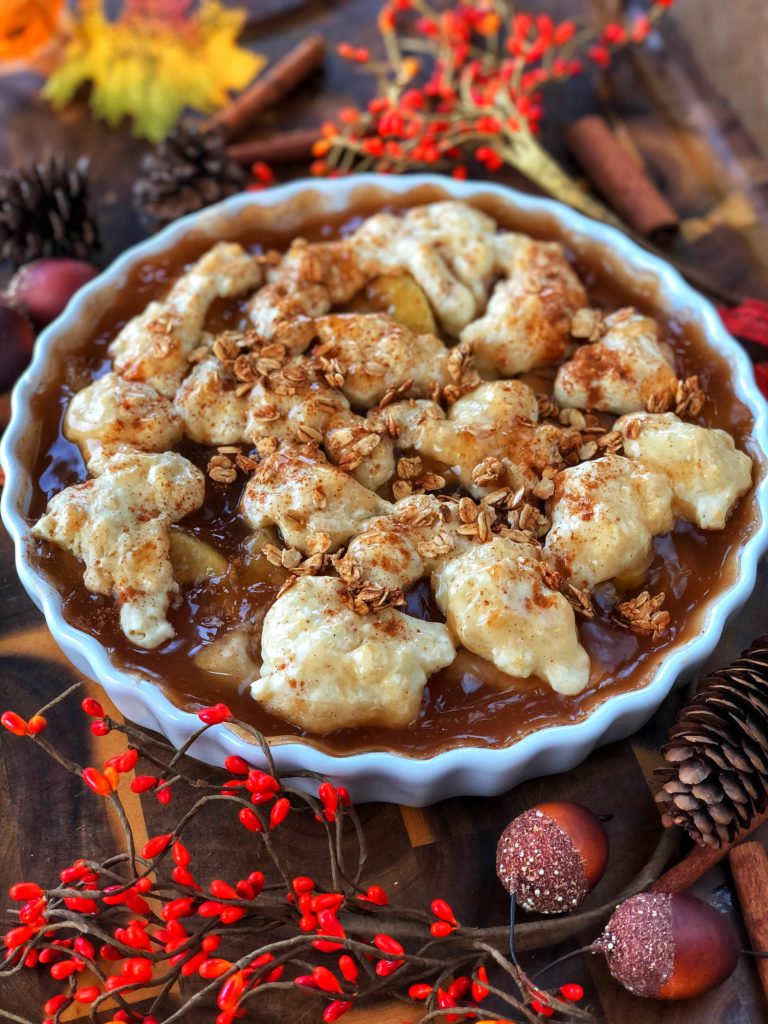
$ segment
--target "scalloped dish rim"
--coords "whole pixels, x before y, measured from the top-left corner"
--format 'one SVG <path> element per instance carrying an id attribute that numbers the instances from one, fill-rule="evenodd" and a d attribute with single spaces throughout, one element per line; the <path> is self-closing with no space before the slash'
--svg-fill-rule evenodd
<path id="1" fill-rule="evenodd" d="M 761 519 L 738 553 L 737 578 L 703 608 L 697 635 L 671 648 L 646 686 L 608 698 L 579 722 L 543 727 L 503 747 L 458 746 L 423 758 L 386 751 L 372 751 L 342 755 L 328 753 L 303 740 L 290 739 L 272 744 L 274 758 L 281 769 L 308 769 L 345 783 L 356 800 L 389 800 L 416 807 L 456 795 L 494 795 L 534 776 L 572 769 L 598 745 L 630 735 L 649 718 L 677 682 L 689 677 L 712 653 L 730 616 L 746 602 L 754 587 L 759 559 L 768 548 L 768 406 L 758 390 L 749 357 L 725 329 L 713 305 L 693 290 L 669 264 L 644 250 L 614 228 L 592 220 L 554 200 L 531 196 L 490 182 L 461 182 L 435 175 L 388 176 L 369 174 L 343 179 L 297 181 L 260 192 L 244 193 L 181 219 L 121 254 L 110 266 L 79 291 L 61 315 L 37 339 L 31 364 L 13 389 L 11 419 L 0 446 L 0 462 L 7 477 L 1 503 L 2 519 L 14 542 L 17 572 L 24 588 L 41 611 L 56 642 L 79 672 L 99 682 L 122 714 L 144 726 L 157 730 L 178 746 L 200 725 L 197 716 L 174 705 L 156 683 L 116 667 L 100 641 L 69 624 L 63 616 L 61 596 L 33 564 L 25 512 L 31 481 L 22 453 L 34 441 L 35 422 L 27 416 L 30 396 L 44 384 L 47 358 L 61 336 L 73 330 L 93 299 L 115 288 L 133 265 L 172 246 L 190 231 L 203 232 L 215 240 L 226 236 L 226 224 L 247 208 L 290 202 L 307 191 L 322 196 L 334 213 L 353 206 L 355 192 L 362 190 L 401 195 L 429 185 L 458 200 L 488 194 L 525 214 L 550 216 L 569 239 L 580 238 L 599 245 L 626 264 L 632 273 L 650 276 L 657 290 L 657 304 L 669 311 L 682 311 L 700 324 L 708 343 L 728 357 L 734 391 L 754 417 L 753 440 L 764 456 L 763 471 L 751 498 Z M 257 747 L 235 728 L 222 725 L 211 728 L 191 749 L 198 759 L 220 765 L 228 754 L 238 753 L 254 762 Z"/>

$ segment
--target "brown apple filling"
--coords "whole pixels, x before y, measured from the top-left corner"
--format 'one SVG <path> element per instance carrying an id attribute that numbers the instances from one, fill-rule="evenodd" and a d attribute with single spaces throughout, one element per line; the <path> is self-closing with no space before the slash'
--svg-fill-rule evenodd
<path id="1" fill-rule="evenodd" d="M 577 696 L 561 696 L 541 681 L 506 678 L 491 664 L 461 648 L 454 664 L 429 678 L 416 724 L 406 729 L 365 728 L 341 730 L 310 742 L 337 755 L 384 748 L 422 758 L 456 745 L 503 746 L 543 726 L 580 721 L 607 698 L 646 685 L 671 648 L 697 634 L 704 609 L 737 574 L 739 548 L 755 528 L 755 508 L 748 494 L 737 506 L 723 531 L 705 532 L 684 521 L 654 541 L 655 558 L 644 586 L 653 593 L 664 591 L 671 624 L 660 640 L 633 634 L 612 624 L 609 602 L 596 595 L 594 619 L 580 622 L 578 635 L 591 660 L 590 686 Z M 183 593 L 168 615 L 176 638 L 153 651 L 135 648 L 122 635 L 114 600 L 89 593 L 82 583 L 82 566 L 66 551 L 41 543 L 36 555 L 41 569 L 63 595 L 65 617 L 74 625 L 99 639 L 118 666 L 153 679 L 175 703 L 188 708 L 224 700 L 238 716 L 276 740 L 302 734 L 299 730 L 266 713 L 248 694 L 251 677 L 239 662 L 201 655 L 218 636 L 244 628 L 250 632 L 250 650 L 257 664 L 261 623 L 288 572 L 269 563 L 236 512 L 246 478 L 241 474 L 233 485 L 218 483 L 206 475 L 206 501 L 201 509 L 186 518 L 177 533 L 172 552 Z M 41 516 L 51 495 L 88 477 L 79 449 L 62 435 L 61 422 L 72 395 L 109 367 L 106 349 L 123 324 L 155 298 L 211 243 L 193 238 L 134 270 L 113 305 L 83 341 L 80 356 L 61 358 L 56 380 L 33 400 L 31 414 L 40 424 L 40 440 L 33 471 L 35 490 L 28 511 L 30 522 Z M 596 250 L 574 262 L 594 304 L 610 310 L 631 304 L 656 317 L 675 356 L 680 377 L 697 374 L 708 401 L 695 423 L 725 429 L 756 461 L 757 474 L 765 470 L 751 437 L 752 415 L 734 395 L 727 361 L 709 346 L 697 326 L 661 316 L 643 283 L 616 286 L 617 272 L 604 252 Z M 213 332 L 247 326 L 243 302 L 218 299 L 205 326 Z M 513 220 L 496 202 L 479 204 L 503 226 L 541 237 L 557 237 L 549 221 Z M 372 210 L 362 206 L 357 216 L 304 225 L 301 235 L 326 239 L 348 231 Z M 418 617 L 443 621 L 424 579 L 408 592 L 408 612 Z M 285 249 L 296 234 L 245 230 L 237 240 L 253 249 Z M 176 449 L 204 471 L 218 450 L 185 441 Z M 352 302 L 353 309 L 387 308 L 393 293 L 370 288 Z M 200 581 L 200 548 L 190 543 L 189 534 L 209 545 L 206 577 Z M 445 465 L 431 462 L 425 469 L 445 476 L 448 491 L 460 490 Z M 555 370 L 537 375 L 535 390 L 548 389 Z M 435 196 L 411 194 L 402 198 L 407 206 Z M 430 313 L 428 308 L 408 311 L 418 324 Z"/>

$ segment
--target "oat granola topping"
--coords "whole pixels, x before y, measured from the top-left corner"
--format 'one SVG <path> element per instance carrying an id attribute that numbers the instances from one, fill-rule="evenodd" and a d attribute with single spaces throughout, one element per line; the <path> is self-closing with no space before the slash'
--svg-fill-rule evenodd
<path id="1" fill-rule="evenodd" d="M 664 591 L 652 597 L 649 591 L 645 590 L 633 598 L 616 605 L 612 619 L 615 624 L 634 633 L 651 636 L 653 640 L 658 640 L 665 632 L 669 625 L 670 616 L 667 611 L 661 610 L 665 600 Z"/>
<path id="2" fill-rule="evenodd" d="M 268 667 L 253 684 L 253 695 L 306 729 L 329 730 L 350 722 L 386 723 L 414 715 L 426 677 L 459 645 L 511 675 L 532 672 L 562 693 L 577 693 L 589 680 L 588 656 L 579 639 L 578 620 L 597 618 L 659 642 L 669 627 L 664 595 L 642 589 L 658 547 L 652 542 L 684 520 L 703 530 L 719 530 L 752 483 L 752 462 L 727 433 L 696 423 L 707 399 L 698 376 L 684 373 L 655 319 L 630 307 L 609 311 L 594 307 L 561 245 L 500 229 L 485 213 L 455 201 L 370 216 L 348 238 L 294 241 L 287 252 L 254 256 L 233 242 L 216 245 L 120 332 L 108 349 L 114 366 L 72 398 L 65 422 L 65 436 L 79 446 L 91 478 L 53 498 L 35 536 L 70 549 L 85 563 L 85 587 L 127 603 L 123 629 L 145 647 L 174 636 L 164 612 L 185 581 L 173 579 L 167 532 L 181 514 L 172 496 L 157 493 L 151 467 L 183 477 L 193 509 L 209 477 L 208 496 L 234 507 L 251 538 L 224 550 L 233 565 L 268 574 L 270 595 L 281 584 L 266 645 Z M 131 604 L 131 581 L 119 565 L 107 581 L 85 524 L 112 543 L 124 519 L 137 537 L 151 536 L 160 555 L 154 592 Z M 427 579 L 448 623 L 424 622 L 403 613 L 408 589 Z M 293 691 L 302 681 L 284 668 L 295 661 L 323 697 Z M 327 671 L 317 676 L 308 635 L 323 649 Z M 344 685 L 358 671 L 369 689 L 355 697 Z M 379 708 L 375 680 L 387 676 L 390 696 Z M 351 635 L 358 636 L 372 662 L 361 667 Z M 142 520 L 145 506 L 159 510 L 152 529 Z M 91 522 L 90 493 L 106 523 Z M 343 671 L 333 659 L 333 645 L 344 649 Z M 128 479 L 132 505 L 116 487 Z M 637 595 L 608 606 L 611 593 Z M 313 601 L 314 619 L 302 610 L 304 598 Z M 187 536 L 206 531 L 196 520 Z M 406 692 L 408 712 L 397 706 Z"/>
<path id="3" fill-rule="evenodd" d="M 224 454 L 218 454 L 210 458 L 207 468 L 208 474 L 213 481 L 226 485 L 234 483 L 237 478 L 237 472 L 236 465 L 228 455 Z"/>

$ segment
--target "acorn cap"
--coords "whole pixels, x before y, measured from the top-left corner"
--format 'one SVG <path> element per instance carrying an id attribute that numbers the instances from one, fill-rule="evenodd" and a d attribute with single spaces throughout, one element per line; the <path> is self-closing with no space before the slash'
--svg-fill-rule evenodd
<path id="1" fill-rule="evenodd" d="M 585 870 L 585 866 L 569 834 L 543 810 L 534 807 L 514 819 L 503 832 L 498 843 L 496 864 L 498 877 L 509 893 L 515 895 L 520 906 L 527 910 L 544 914 L 563 913 L 576 909 L 590 889 Z"/>

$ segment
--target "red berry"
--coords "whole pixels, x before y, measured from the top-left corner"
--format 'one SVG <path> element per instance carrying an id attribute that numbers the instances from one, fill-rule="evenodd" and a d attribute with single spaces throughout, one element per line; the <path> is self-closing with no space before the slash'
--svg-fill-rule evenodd
<path id="1" fill-rule="evenodd" d="M 239 898 L 237 893 L 233 887 L 223 880 L 217 879 L 211 882 L 210 889 L 211 893 L 218 899 L 226 899 L 235 900 Z"/>
<path id="2" fill-rule="evenodd" d="M 15 949 L 22 946 L 37 933 L 37 929 L 29 926 L 18 926 L 5 933 L 4 940 L 6 946 L 10 949 Z"/>
<path id="3" fill-rule="evenodd" d="M 437 938 L 441 938 L 446 937 L 451 934 L 453 930 L 453 926 L 447 922 L 441 921 L 437 921 L 430 926 L 430 931 L 433 936 Z"/>
<path id="4" fill-rule="evenodd" d="M 232 718 L 232 714 L 228 707 L 222 703 L 200 709 L 197 713 L 198 718 L 204 723 L 208 725 L 213 725 L 220 724 Z"/>
<path id="5" fill-rule="evenodd" d="M 315 884 L 314 880 L 306 876 L 297 876 L 292 881 L 293 888 L 296 893 L 301 894 L 311 893 L 315 888 Z"/>
<path id="6" fill-rule="evenodd" d="M 431 909 L 432 913 L 438 918 L 451 924 L 456 925 L 457 921 L 453 911 L 449 904 L 445 900 L 439 899 L 432 900 Z"/>
<path id="7" fill-rule="evenodd" d="M 391 955 L 399 956 L 403 954 L 404 950 L 402 945 L 389 935 L 383 934 L 377 934 L 373 940 L 374 946 L 381 951 Z"/>
<path id="8" fill-rule="evenodd" d="M 290 810 L 290 803 L 288 799 L 284 797 L 277 800 L 271 809 L 269 822 L 270 830 L 274 829 L 284 822 Z"/>
<path id="9" fill-rule="evenodd" d="M 85 1005 L 92 1003 L 98 998 L 101 993 L 101 989 L 95 985 L 91 985 L 78 990 L 74 994 L 75 1001 Z"/>
<path id="10" fill-rule="evenodd" d="M 243 826 L 250 831 L 258 833 L 263 831 L 263 827 L 255 812 L 248 808 L 242 808 L 238 813 L 238 818 Z"/>
<path id="11" fill-rule="evenodd" d="M 487 987 L 488 979 L 487 970 L 483 964 L 475 972 L 477 980 L 473 981 L 471 986 L 472 996 L 475 1002 L 480 1003 L 488 996 L 489 990 Z"/>
<path id="12" fill-rule="evenodd" d="M 202 962 L 199 968 L 199 973 L 201 977 L 208 980 L 217 978 L 229 971 L 232 966 L 231 962 L 225 959 L 217 958 L 211 958 Z"/>
<path id="13" fill-rule="evenodd" d="M 449 986 L 447 990 L 449 996 L 458 1002 L 469 992 L 471 983 L 469 978 L 465 976 L 459 976 Z"/>
<path id="14" fill-rule="evenodd" d="M 62 1008 L 68 1001 L 69 997 L 63 994 L 58 994 L 47 1000 L 43 1007 L 44 1013 L 48 1016 L 54 1016 L 58 1010 Z"/>
<path id="15" fill-rule="evenodd" d="M 134 748 L 129 748 L 126 752 L 119 757 L 116 765 L 117 769 L 120 773 L 126 773 L 133 770 L 138 762 L 139 754 L 138 750 Z"/>
<path id="16" fill-rule="evenodd" d="M 101 718 L 105 717 L 105 713 L 101 704 L 95 699 L 91 697 L 85 697 L 81 703 L 82 710 L 89 716 Z"/>
<path id="17" fill-rule="evenodd" d="M 187 867 L 191 861 L 191 856 L 185 845 L 178 840 L 174 842 L 172 849 L 172 856 L 176 865 L 180 867 Z"/>
<path id="18" fill-rule="evenodd" d="M 82 773 L 83 779 L 90 788 L 99 795 L 108 796 L 114 791 L 108 778 L 101 772 L 97 769 L 92 767 L 86 767 Z"/>
<path id="19" fill-rule="evenodd" d="M 225 760 L 224 765 L 227 771 L 233 774 L 240 775 L 247 775 L 250 770 L 250 767 L 245 760 L 237 755 L 230 755 Z"/>
<path id="20" fill-rule="evenodd" d="M 9 891 L 9 895 L 12 900 L 18 902 L 24 902 L 28 900 L 37 899 L 44 894 L 42 889 L 36 883 L 26 882 L 22 882 L 13 884 Z"/>
<path id="21" fill-rule="evenodd" d="M 323 1021 L 327 1024 L 331 1024 L 338 1020 L 352 1008 L 353 1004 L 350 1000 L 336 1000 L 332 1001 L 326 1008 L 323 1014 Z"/>
<path id="22" fill-rule="evenodd" d="M 145 860 L 151 860 L 163 852 L 167 848 L 170 843 L 172 838 L 172 834 L 163 834 L 151 838 L 142 848 L 141 855 Z"/>
<path id="23" fill-rule="evenodd" d="M 4 711 L 0 717 L 0 721 L 6 729 L 15 735 L 20 736 L 29 735 L 28 723 L 16 713 L 12 711 Z M 1 323 L 0 330 L 2 330 Z"/>
<path id="24" fill-rule="evenodd" d="M 35 715 L 28 721 L 28 730 L 31 735 L 38 735 L 46 729 L 47 725 L 47 721 L 43 715 Z"/>
<path id="25" fill-rule="evenodd" d="M 321 966 L 316 966 L 312 972 L 312 976 L 318 988 L 329 993 L 341 993 L 342 989 L 338 980 L 328 968 Z"/>
<path id="26" fill-rule="evenodd" d="M 373 885 L 368 888 L 366 894 L 356 896 L 360 900 L 370 902 L 379 906 L 385 906 L 389 903 L 389 898 L 385 890 L 379 886 Z"/>
<path id="27" fill-rule="evenodd" d="M 584 991 L 581 985 L 574 983 L 568 983 L 560 987 L 559 991 L 563 998 L 569 1001 L 576 1002 L 580 1001 L 584 996 Z"/>
<path id="28" fill-rule="evenodd" d="M 338 961 L 340 972 L 346 981 L 353 983 L 357 981 L 359 974 L 358 968 L 351 956 L 345 954 L 340 956 Z"/>
<path id="29" fill-rule="evenodd" d="M 532 1009 L 539 1014 L 548 1018 L 553 1016 L 554 1012 L 553 1008 L 543 1003 L 537 999 L 534 999 L 530 1004 Z"/>
<path id="30" fill-rule="evenodd" d="M 244 988 L 245 981 L 245 977 L 242 971 L 239 971 L 228 978 L 221 987 L 217 1000 L 219 1008 L 223 1010 L 235 1009 Z"/>
<path id="31" fill-rule="evenodd" d="M 431 985 L 424 983 L 417 983 L 411 985 L 408 990 L 408 994 L 411 999 L 419 1001 L 424 1001 L 430 996 L 433 990 Z"/>

